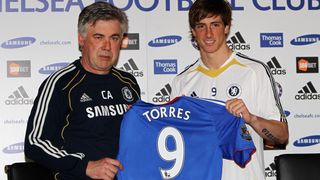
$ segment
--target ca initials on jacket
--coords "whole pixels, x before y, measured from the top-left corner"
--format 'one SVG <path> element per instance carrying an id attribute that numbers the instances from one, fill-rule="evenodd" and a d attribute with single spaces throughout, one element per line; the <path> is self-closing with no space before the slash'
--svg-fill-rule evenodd
<path id="1" fill-rule="evenodd" d="M 101 94 L 103 99 L 108 99 L 106 100 L 110 99 L 113 99 L 113 97 L 110 91 L 106 91 L 104 90 L 100 92 L 102 93 Z"/>

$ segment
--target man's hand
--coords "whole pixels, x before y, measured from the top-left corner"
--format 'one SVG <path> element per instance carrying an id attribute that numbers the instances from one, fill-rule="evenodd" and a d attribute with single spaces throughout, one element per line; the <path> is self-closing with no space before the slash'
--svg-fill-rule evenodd
<path id="1" fill-rule="evenodd" d="M 226 109 L 232 114 L 238 117 L 242 116 L 242 117 L 247 124 L 251 124 L 254 123 L 255 120 L 257 120 L 256 116 L 255 116 L 250 113 L 242 99 L 238 99 L 237 98 L 233 99 L 230 99 L 226 101 Z"/>
<path id="2" fill-rule="evenodd" d="M 89 161 L 86 170 L 86 175 L 91 178 L 94 179 L 109 180 L 113 180 L 119 169 L 122 170 L 123 168 L 122 164 L 117 160 L 109 158 L 105 158 L 95 161 Z"/>

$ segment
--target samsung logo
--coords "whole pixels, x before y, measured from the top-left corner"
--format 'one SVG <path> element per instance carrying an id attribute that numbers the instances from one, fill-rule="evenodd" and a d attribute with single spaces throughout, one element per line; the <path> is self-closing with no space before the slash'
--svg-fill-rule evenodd
<path id="1" fill-rule="evenodd" d="M 54 63 L 56 64 L 51 64 L 41 68 L 39 71 L 40 74 L 51 74 L 55 72 L 68 65 L 70 63 Z"/>
<path id="2" fill-rule="evenodd" d="M 3 153 L 10 154 L 20 153 L 24 152 L 24 142 L 20 142 L 20 143 L 13 144 L 8 146 L 3 149 Z"/>
<path id="3" fill-rule="evenodd" d="M 179 36 L 175 35 L 170 35 L 172 36 L 163 36 L 150 41 L 148 44 L 150 47 L 158 47 L 169 46 L 177 43 L 183 39 Z"/>
<path id="4" fill-rule="evenodd" d="M 1 44 L 1 47 L 7 49 L 11 49 L 20 48 L 28 46 L 32 44 L 36 41 L 36 39 L 32 37 L 18 37 L 20 38 L 11 39 L 6 41 Z"/>
<path id="5" fill-rule="evenodd" d="M 301 138 L 295 141 L 293 145 L 299 147 L 303 147 L 315 145 L 320 143 L 320 135 L 313 135 L 315 136 L 310 136 Z"/>
<path id="6" fill-rule="evenodd" d="M 307 45 L 319 42 L 320 40 L 320 34 L 310 34 L 308 35 L 300 36 L 296 38 L 292 39 L 290 43 L 293 45 L 299 46 L 303 45 Z"/>

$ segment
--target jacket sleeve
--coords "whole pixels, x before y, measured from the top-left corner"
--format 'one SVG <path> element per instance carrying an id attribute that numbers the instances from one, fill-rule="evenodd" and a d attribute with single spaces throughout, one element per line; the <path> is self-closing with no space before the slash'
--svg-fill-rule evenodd
<path id="1" fill-rule="evenodd" d="M 38 94 L 34 102 L 28 121 L 25 139 L 25 154 L 28 158 L 46 166 L 54 171 L 61 172 L 67 172 L 76 176 L 80 176 L 85 177 L 87 162 L 84 158 L 84 154 L 80 152 L 68 152 L 68 150 L 63 148 L 63 140 L 62 131 L 67 122 L 66 120 L 68 112 L 66 97 L 63 92 L 62 88 L 57 85 L 57 79 L 50 75 L 41 85 L 39 89 Z"/>

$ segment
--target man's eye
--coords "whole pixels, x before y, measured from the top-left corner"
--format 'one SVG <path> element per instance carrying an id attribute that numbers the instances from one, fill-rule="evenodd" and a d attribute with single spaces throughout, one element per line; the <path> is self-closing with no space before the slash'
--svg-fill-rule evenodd
<path id="1" fill-rule="evenodd" d="M 113 41 L 119 41 L 120 38 L 116 36 L 111 38 Z"/>
<path id="2" fill-rule="evenodd" d="M 213 26 L 215 27 L 219 27 L 221 25 L 218 23 L 214 23 Z"/>
<path id="3" fill-rule="evenodd" d="M 200 24 L 198 24 L 194 27 L 197 29 L 203 29 L 204 27 L 204 25 Z"/>

